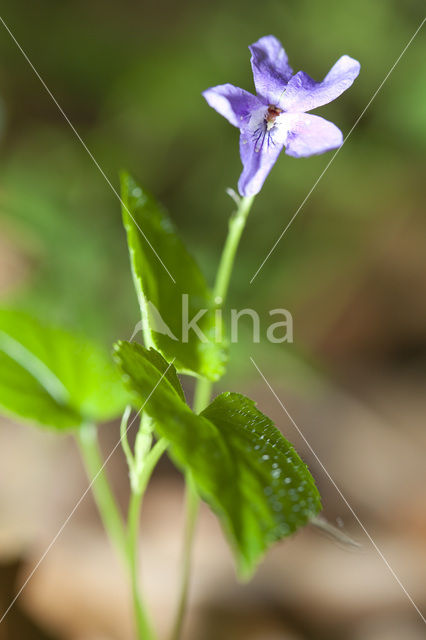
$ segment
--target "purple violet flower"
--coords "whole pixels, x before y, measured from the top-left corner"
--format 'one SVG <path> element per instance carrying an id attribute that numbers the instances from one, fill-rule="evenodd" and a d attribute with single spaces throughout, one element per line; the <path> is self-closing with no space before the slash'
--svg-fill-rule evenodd
<path id="1" fill-rule="evenodd" d="M 284 146 L 287 155 L 295 157 L 306 157 L 338 148 L 343 143 L 343 134 L 334 124 L 318 116 L 305 113 L 330 102 L 352 85 L 360 70 L 359 62 L 346 55 L 340 58 L 321 82 L 317 82 L 301 70 L 294 75 L 283 47 L 275 37 L 270 35 L 261 38 L 250 47 L 252 68 L 257 96 L 228 83 L 208 89 L 202 93 L 209 105 L 226 118 L 233 125 L 240 129 L 240 152 L 243 168 L 238 185 L 240 195 L 250 196 L 258 193 Z"/>

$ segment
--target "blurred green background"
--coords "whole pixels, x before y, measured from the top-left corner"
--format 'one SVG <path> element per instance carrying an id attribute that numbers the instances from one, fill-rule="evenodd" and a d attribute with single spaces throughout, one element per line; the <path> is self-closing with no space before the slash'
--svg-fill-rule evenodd
<path id="1" fill-rule="evenodd" d="M 166 205 L 184 237 L 212 281 L 232 205 L 224 190 L 236 185 L 240 169 L 236 131 L 206 105 L 200 94 L 205 87 L 228 81 L 252 91 L 248 44 L 270 31 L 282 40 L 295 70 L 302 69 L 321 79 L 343 52 L 360 60 L 363 69 L 354 86 L 334 103 L 317 111 L 348 132 L 421 20 L 421 2 L 287 2 L 143 3 L 65 2 L 19 3 L 4 1 L 3 14 L 9 26 L 114 185 L 118 186 L 117 172 L 125 166 Z M 336 159 L 253 284 L 249 280 L 328 162 L 331 154 L 304 160 L 281 157 L 255 205 L 240 252 L 230 299 L 240 305 L 255 305 L 259 312 L 282 305 L 294 313 L 296 342 L 303 347 L 327 334 L 381 252 L 394 251 L 401 233 L 412 233 L 415 242 L 423 223 L 419 216 L 424 194 L 424 158 L 426 126 L 425 45 L 421 34 L 400 62 Z M 120 217 L 118 201 L 4 29 L 0 37 L 1 152 L 0 216 L 4 236 L 23 259 L 12 287 L 6 273 L 3 297 L 77 326 L 105 341 L 127 335 L 137 316 Z M 408 255 L 399 258 L 413 260 L 411 248 L 406 247 Z M 399 292 L 395 289 L 391 300 L 397 305 Z"/>
<path id="2" fill-rule="evenodd" d="M 168 208 L 183 237 L 212 282 L 233 204 L 224 189 L 236 186 L 240 170 L 237 131 L 206 105 L 200 93 L 207 87 L 228 82 L 253 91 L 248 45 L 269 32 L 281 39 L 295 71 L 301 69 L 320 80 L 343 53 L 361 61 L 361 74 L 353 86 L 334 103 L 316 111 L 348 132 L 421 22 L 425 5 L 419 0 L 360 0 L 355 3 L 327 0 L 179 2 L 111 2 L 72 0 L 31 2 L 3 0 L 1 15 L 115 187 L 121 167 L 127 169 Z M 311 401 L 314 382 L 339 385 L 371 405 L 374 390 L 380 389 L 382 406 L 402 388 L 395 381 L 414 379 L 415 390 L 398 405 L 401 416 L 423 398 L 426 351 L 425 250 L 426 44 L 423 30 L 413 42 L 253 283 L 250 279 L 331 158 L 331 154 L 300 160 L 282 155 L 256 201 L 240 248 L 230 294 L 231 306 L 255 308 L 266 321 L 269 308 L 286 307 L 294 317 L 294 345 L 251 345 L 249 321 L 242 340 L 234 346 L 228 384 L 238 392 L 260 380 L 247 359 L 252 350 L 265 374 Z M 118 201 L 2 25 L 0 25 L 0 294 L 3 303 L 24 306 L 49 319 L 84 331 L 108 345 L 118 337 L 129 338 L 138 319 Z M 312 405 L 313 416 L 305 415 L 308 425 L 322 422 Z M 313 634 L 308 638 L 346 638 L 350 636 Z M 413 439 L 424 444 L 424 431 L 417 430 Z M 355 637 L 363 640 L 382 636 L 364 634 Z M 406 439 L 413 423 L 401 430 Z M 399 638 L 416 639 L 405 630 Z M 383 473 L 378 482 L 389 482 Z"/>

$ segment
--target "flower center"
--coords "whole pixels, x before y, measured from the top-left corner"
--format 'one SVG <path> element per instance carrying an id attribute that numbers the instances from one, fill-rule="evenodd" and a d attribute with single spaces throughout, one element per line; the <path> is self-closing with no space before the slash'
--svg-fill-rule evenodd
<path id="1" fill-rule="evenodd" d="M 281 114 L 283 110 L 279 108 L 274 105 L 269 105 L 264 117 L 264 118 L 266 125 L 267 131 L 270 131 L 273 127 L 275 123 L 277 117 Z"/>

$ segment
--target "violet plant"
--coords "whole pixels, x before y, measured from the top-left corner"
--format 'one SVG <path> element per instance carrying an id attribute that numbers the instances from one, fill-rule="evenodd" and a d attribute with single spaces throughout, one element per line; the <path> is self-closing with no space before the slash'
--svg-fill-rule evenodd
<path id="1" fill-rule="evenodd" d="M 234 554 L 237 572 L 242 579 L 250 578 L 268 547 L 314 520 L 321 509 L 320 495 L 305 463 L 268 417 L 261 413 L 250 399 L 236 392 L 221 393 L 211 402 L 213 384 L 225 373 L 228 348 L 220 311 L 225 303 L 238 244 L 254 199 L 282 150 L 297 159 L 337 148 L 343 143 L 341 131 L 332 123 L 306 112 L 334 100 L 351 85 L 361 69 L 359 63 L 346 55 L 339 59 L 321 83 L 301 71 L 293 75 L 284 49 L 274 36 L 263 37 L 250 47 L 256 96 L 229 83 L 208 89 L 203 94 L 209 105 L 240 129 L 240 151 L 243 167 L 239 181 L 236 211 L 232 215 L 213 290 L 209 289 L 202 273 L 186 249 L 163 208 L 126 173 L 121 176 L 122 215 L 127 236 L 133 280 L 141 311 L 144 346 L 134 341 L 118 341 L 114 346 L 113 359 L 84 337 L 45 324 L 18 310 L 0 310 L 0 405 L 5 413 L 61 432 L 70 431 L 75 435 L 83 457 L 102 521 L 129 574 L 134 607 L 136 638 L 152 640 L 157 636 L 142 597 L 137 569 L 140 512 L 143 496 L 158 459 L 166 452 L 186 477 L 186 521 L 180 590 L 170 639 L 179 640 L 188 596 L 192 542 L 201 498 L 216 512 Z M 130 497 L 127 516 L 123 518 L 104 471 L 105 462 L 98 447 L 98 424 L 121 415 L 120 440 L 129 467 Z M 196 317 L 205 340 L 195 331 L 186 330 L 185 339 L 177 339 L 185 330 L 181 307 L 183 295 L 187 303 L 187 317 Z M 196 377 L 193 407 L 188 407 L 178 374 Z M 133 408 L 140 423 L 133 450 L 126 436 Z M 158 313 L 169 330 L 158 330 Z"/>

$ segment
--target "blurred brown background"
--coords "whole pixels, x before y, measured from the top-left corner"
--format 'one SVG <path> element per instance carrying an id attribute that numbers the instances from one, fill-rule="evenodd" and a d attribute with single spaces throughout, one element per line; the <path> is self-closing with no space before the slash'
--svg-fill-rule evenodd
<path id="1" fill-rule="evenodd" d="M 330 159 L 330 154 L 305 160 L 281 157 L 254 206 L 240 250 L 229 301 L 237 308 L 252 307 L 267 321 L 269 308 L 285 307 L 293 313 L 295 341 L 292 345 L 251 344 L 249 322 L 233 350 L 230 371 L 220 386 L 253 395 L 309 463 L 322 493 L 326 517 L 363 545 L 354 551 L 308 528 L 271 551 L 250 585 L 237 585 L 229 552 L 213 515 L 203 509 L 198 533 L 190 612 L 184 637 L 191 640 L 417 640 L 426 636 L 424 624 L 314 457 L 248 359 L 251 354 L 418 606 L 426 610 L 425 410 L 426 406 L 426 242 L 424 160 L 426 141 L 426 46 L 422 29 L 252 285 L 248 282 Z M 25 1 L 3 0 L 1 14 L 115 186 L 119 169 L 126 167 L 165 203 L 185 239 L 212 281 L 232 205 L 224 189 L 235 186 L 240 170 L 236 132 L 205 104 L 200 94 L 206 87 L 228 81 L 251 90 L 248 44 L 271 32 L 282 40 L 295 70 L 303 69 L 319 80 L 343 52 L 361 60 L 362 72 L 353 87 L 336 102 L 319 110 L 347 133 L 422 20 L 424 8 L 420 1 L 295 1 L 175 2 Z M 21 305 L 44 317 L 83 330 L 108 345 L 118 337 L 129 338 L 138 319 L 118 202 L 4 28 L 0 24 L 0 292 L 3 304 Z M 85 498 L 0 627 L 0 639 L 128 640 L 132 637 L 130 604 L 125 580 L 102 531 L 91 498 Z M 88 485 L 72 442 L 64 437 L 2 420 L 0 427 L 0 611 L 4 611 Z M 182 522 L 182 480 L 168 461 L 163 458 L 147 496 L 143 516 L 142 557 L 145 589 L 161 634 L 168 630 L 176 581 Z M 119 452 L 107 467 L 124 507 L 127 499 L 127 471 Z M 107 454 L 119 439 L 116 423 L 103 429 L 103 444 Z"/>

